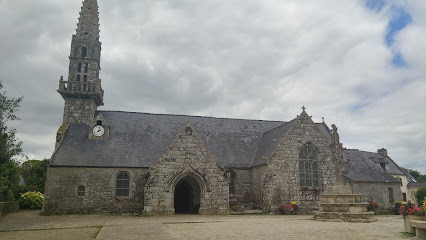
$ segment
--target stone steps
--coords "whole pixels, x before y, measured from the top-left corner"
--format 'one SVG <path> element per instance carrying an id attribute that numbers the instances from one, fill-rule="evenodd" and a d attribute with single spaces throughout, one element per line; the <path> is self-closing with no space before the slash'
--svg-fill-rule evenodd
<path id="1" fill-rule="evenodd" d="M 230 214 L 231 215 L 251 215 L 260 214 L 264 214 L 263 210 L 253 209 L 248 209 L 250 210 L 238 211 L 239 212 L 235 211 L 231 211 Z"/>
<path id="2" fill-rule="evenodd" d="M 368 203 L 319 203 L 319 211 L 322 212 L 347 212 L 354 213 L 363 212 L 367 212 Z"/>
<path id="3" fill-rule="evenodd" d="M 341 212 L 316 212 L 315 215 L 314 219 L 316 220 L 323 221 L 330 221 L 361 222 L 373 222 L 377 221 L 374 217 L 374 212 L 363 212 L 359 213 Z"/>

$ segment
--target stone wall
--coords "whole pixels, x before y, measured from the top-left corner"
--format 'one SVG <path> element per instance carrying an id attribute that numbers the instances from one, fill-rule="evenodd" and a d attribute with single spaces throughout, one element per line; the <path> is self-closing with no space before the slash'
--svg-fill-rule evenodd
<path id="1" fill-rule="evenodd" d="M 258 166 L 251 169 L 252 182 L 253 202 L 253 207 L 256 209 L 263 209 L 264 207 L 264 196 L 263 198 L 264 192 L 264 187 L 263 185 L 265 178 L 267 167 L 266 165 L 260 165 L 262 166 Z"/>
<path id="2" fill-rule="evenodd" d="M 229 195 L 229 205 L 231 209 L 235 211 L 242 211 L 245 209 L 253 209 L 253 194 L 252 183 L 251 170 L 247 169 L 232 169 L 236 176 L 234 186 L 235 184 L 235 193 Z"/>
<path id="3" fill-rule="evenodd" d="M 91 99 L 69 98 L 65 98 L 64 110 L 63 119 L 63 124 L 76 123 L 88 124 L 89 125 L 92 123 L 96 109 L 97 109 L 96 105 L 95 100 Z"/>
<path id="4" fill-rule="evenodd" d="M 182 179 L 186 177 L 190 177 L 198 183 L 200 191 L 200 203 L 199 214 L 229 214 L 229 190 L 227 182 L 223 176 L 224 172 L 220 170 L 217 164 L 192 127 L 188 124 L 177 137 L 160 160 L 158 164 L 153 167 L 145 187 L 145 204 L 144 213 L 148 215 L 169 214 L 174 214 L 174 192 L 176 184 Z"/>
<path id="5" fill-rule="evenodd" d="M 7 202 L 0 202 L 0 216 L 5 215 L 12 212 L 15 212 L 19 210 L 19 201 L 11 201 Z"/>
<path id="6" fill-rule="evenodd" d="M 393 208 L 394 202 L 398 201 L 402 201 L 402 195 L 400 187 L 400 183 L 387 183 L 365 182 L 353 182 L 352 185 L 353 189 L 353 193 L 358 194 L 362 194 L 362 201 L 373 201 L 379 205 L 379 208 L 384 209 Z M 389 188 L 393 188 L 394 201 L 392 202 L 389 201 Z"/>
<path id="7" fill-rule="evenodd" d="M 60 214 L 76 212 L 83 212 L 96 213 L 100 212 L 117 213 L 142 213 L 144 202 L 143 192 L 146 174 L 148 173 L 148 169 L 138 168 L 83 168 L 75 167 L 71 168 L 67 167 L 48 167 L 46 181 L 45 197 L 44 201 L 43 212 L 49 213 Z M 123 171 L 128 173 L 130 178 L 130 193 L 128 197 L 117 197 L 115 189 L 117 175 Z M 85 196 L 78 196 L 78 186 L 85 186 Z"/>
<path id="8" fill-rule="evenodd" d="M 300 207 L 306 211 L 310 211 L 318 208 L 318 203 L 320 199 L 320 195 L 326 186 L 334 185 L 336 180 L 335 171 L 335 164 L 332 158 L 333 154 L 330 146 L 330 142 L 306 113 L 302 111 L 302 115 L 293 122 L 291 127 L 282 139 L 275 151 L 267 161 L 267 167 L 263 182 L 263 198 L 265 211 L 269 211 L 278 212 L 281 204 L 291 201 L 296 201 L 300 203 Z M 305 187 L 301 187 L 299 179 L 299 161 L 298 159 L 301 148 L 308 142 L 312 143 L 317 149 L 318 178 L 319 186 Z M 252 181 L 258 181 L 263 178 L 255 177 Z M 258 182 L 255 186 L 260 186 Z"/>

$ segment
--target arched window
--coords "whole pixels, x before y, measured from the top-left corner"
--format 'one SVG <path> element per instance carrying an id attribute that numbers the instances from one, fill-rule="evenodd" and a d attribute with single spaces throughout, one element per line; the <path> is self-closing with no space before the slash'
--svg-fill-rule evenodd
<path id="1" fill-rule="evenodd" d="M 85 68 L 84 72 L 87 73 L 88 71 L 88 63 L 85 63 Z"/>
<path id="2" fill-rule="evenodd" d="M 81 57 L 87 57 L 87 48 L 86 47 L 82 47 Z"/>
<path id="3" fill-rule="evenodd" d="M 313 144 L 309 143 L 308 143 L 304 145 L 300 151 L 299 156 L 299 168 L 300 186 L 318 186 L 318 170 L 317 163 L 316 159 L 317 155 L 316 149 Z"/>
<path id="4" fill-rule="evenodd" d="M 116 196 L 129 196 L 129 174 L 126 172 L 121 172 L 117 175 L 116 184 Z"/>
<path id="5" fill-rule="evenodd" d="M 229 186 L 229 194 L 235 194 L 235 180 L 236 176 L 234 172 L 232 171 L 227 171 L 224 175 L 225 178 Z"/>
<path id="6" fill-rule="evenodd" d="M 85 186 L 80 185 L 79 187 L 78 185 L 77 194 L 79 196 L 85 196 Z"/>
<path id="7" fill-rule="evenodd" d="M 78 72 L 81 72 L 81 69 L 82 65 L 80 61 L 78 64 Z"/>

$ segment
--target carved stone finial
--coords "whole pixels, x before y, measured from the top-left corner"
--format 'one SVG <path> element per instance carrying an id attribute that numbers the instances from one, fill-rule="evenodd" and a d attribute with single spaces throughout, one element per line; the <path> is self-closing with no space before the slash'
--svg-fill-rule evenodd
<path id="1" fill-rule="evenodd" d="M 302 106 L 302 110 L 305 111 L 306 107 L 304 106 Z"/>
<path id="2" fill-rule="evenodd" d="M 332 128 L 331 133 L 332 137 L 333 145 L 339 145 L 340 143 L 339 135 L 337 131 L 338 129 L 336 125 L 334 124 L 331 125 Z"/>
<path id="3" fill-rule="evenodd" d="M 60 76 L 60 81 L 63 81 L 63 76 Z"/>
<path id="4" fill-rule="evenodd" d="M 322 122 L 325 123 L 325 120 L 323 116 L 322 118 Z"/>

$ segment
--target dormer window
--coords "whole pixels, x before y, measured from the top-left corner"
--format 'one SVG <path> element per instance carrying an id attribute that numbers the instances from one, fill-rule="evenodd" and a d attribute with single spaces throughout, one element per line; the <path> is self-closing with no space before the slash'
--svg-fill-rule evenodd
<path id="1" fill-rule="evenodd" d="M 381 162 L 379 163 L 381 167 L 385 170 L 388 169 L 386 167 L 386 163 Z"/>

